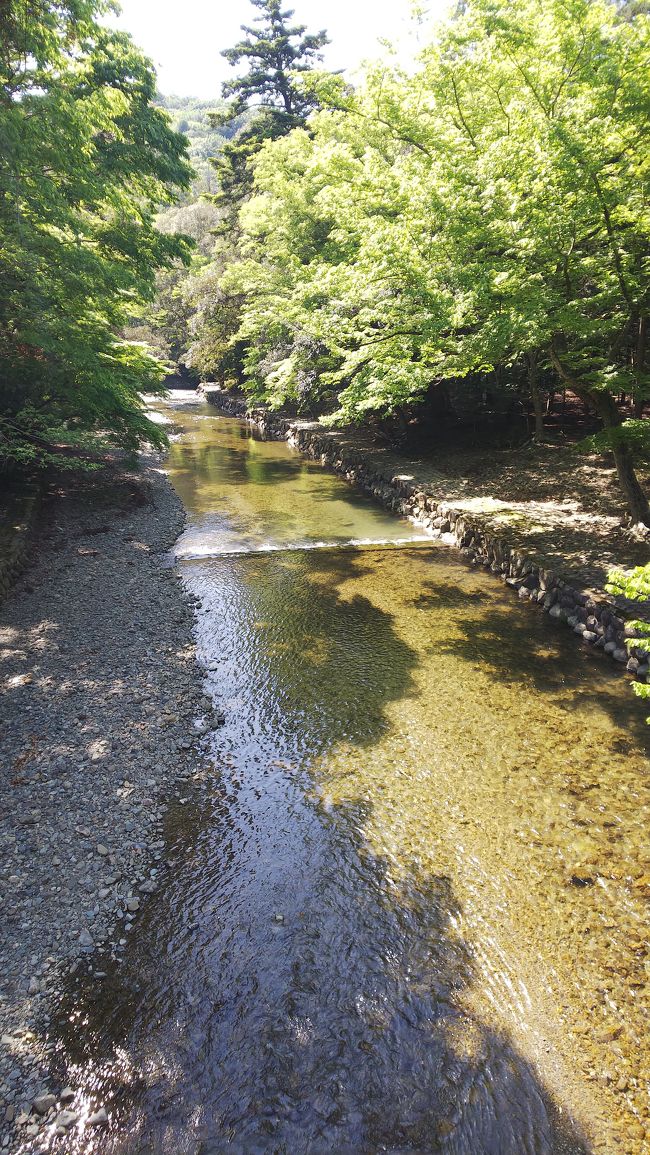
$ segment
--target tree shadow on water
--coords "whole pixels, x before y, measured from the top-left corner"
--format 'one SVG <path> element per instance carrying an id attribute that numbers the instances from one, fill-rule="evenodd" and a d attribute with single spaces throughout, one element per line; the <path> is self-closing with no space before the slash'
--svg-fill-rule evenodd
<path id="1" fill-rule="evenodd" d="M 647 746 L 649 736 L 641 707 L 623 673 L 604 655 L 581 642 L 563 625 L 555 623 L 530 604 L 504 604 L 503 595 L 496 591 L 468 589 L 447 581 L 430 581 L 411 603 L 425 615 L 450 612 L 450 627 L 444 640 L 433 643 L 433 649 L 451 654 L 466 663 L 470 663 L 501 684 L 516 682 L 530 687 L 531 692 L 558 697 L 565 710 L 580 710 L 590 701 L 610 714 L 626 733 L 643 748 Z"/>
<path id="2" fill-rule="evenodd" d="M 179 864 L 179 876 L 155 897 L 120 973 L 110 976 L 100 1004 L 91 982 L 75 994 L 76 1022 L 87 1021 L 83 1032 L 68 1026 L 68 1055 L 109 1108 L 112 1127 L 100 1140 L 80 1134 L 69 1155 L 220 1155 L 307 1155 L 334 1152 L 368 1155 L 592 1155 L 589 1141 L 506 1031 L 467 1012 L 463 999 L 477 981 L 472 947 L 459 931 L 459 908 L 450 878 L 412 871 L 405 881 L 395 881 L 393 865 L 370 850 L 360 832 L 371 813 L 366 801 L 323 810 L 313 806 L 304 814 L 311 838 L 286 880 L 282 926 L 257 916 L 265 899 L 264 874 L 252 875 L 246 905 L 230 903 L 213 878 L 218 912 L 215 916 L 205 878 L 200 904 L 193 906 L 189 877 Z M 184 817 L 194 876 L 201 856 L 220 836 L 228 846 L 233 817 L 226 802 L 209 836 L 196 814 Z M 180 916 L 173 902 L 185 891 L 184 918 L 200 920 L 193 936 L 174 934 L 170 924 Z M 234 878 L 248 864 L 231 864 Z M 211 861 L 216 877 L 224 863 Z M 175 949 L 163 949 L 166 936 Z"/>
<path id="3" fill-rule="evenodd" d="M 219 635 L 209 641 L 215 652 L 237 653 L 234 696 L 274 715 L 277 725 L 300 736 L 310 753 L 316 754 L 342 739 L 364 747 L 372 745 L 392 726 L 386 707 L 417 692 L 414 674 L 420 655 L 398 634 L 393 617 L 358 590 L 358 581 L 373 572 L 372 561 L 361 551 L 331 549 L 230 559 L 196 567 L 196 588 L 210 620 L 221 623 Z M 225 587 L 232 588 L 236 581 L 239 596 L 235 604 L 223 602 Z M 232 580 L 223 580 L 225 565 L 233 567 Z"/>

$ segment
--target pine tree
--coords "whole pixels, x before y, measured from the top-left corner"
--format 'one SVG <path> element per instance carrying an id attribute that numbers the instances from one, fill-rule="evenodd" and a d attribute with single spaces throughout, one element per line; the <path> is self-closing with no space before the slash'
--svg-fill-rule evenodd
<path id="1" fill-rule="evenodd" d="M 245 60 L 249 66 L 248 74 L 224 83 L 222 91 L 224 98 L 234 96 L 236 111 L 242 112 L 257 97 L 262 107 L 270 107 L 291 120 L 291 127 L 301 123 L 314 106 L 313 99 L 300 92 L 291 73 L 308 71 L 316 61 L 321 60 L 320 49 L 329 42 L 326 33 L 306 34 L 306 25 L 289 25 L 294 10 L 282 10 L 279 0 L 251 0 L 252 5 L 263 13 L 253 21 L 260 28 L 242 25 L 246 38 L 221 54 L 234 66 Z"/>
<path id="2" fill-rule="evenodd" d="M 215 201 L 234 213 L 252 190 L 252 163 L 265 140 L 273 140 L 304 124 L 308 115 L 317 105 L 315 97 L 301 89 L 294 74 L 308 72 L 321 58 L 320 51 L 329 41 L 324 31 L 309 35 L 304 24 L 291 24 L 294 10 L 281 8 L 280 0 L 250 0 L 262 15 L 254 18 L 254 26 L 242 25 L 245 38 L 221 54 L 234 66 L 245 61 L 248 71 L 222 85 L 222 97 L 232 100 L 227 110 L 211 117 L 214 125 L 222 125 L 243 114 L 248 113 L 247 122 L 233 140 L 227 144 L 214 162 L 221 190 Z"/>

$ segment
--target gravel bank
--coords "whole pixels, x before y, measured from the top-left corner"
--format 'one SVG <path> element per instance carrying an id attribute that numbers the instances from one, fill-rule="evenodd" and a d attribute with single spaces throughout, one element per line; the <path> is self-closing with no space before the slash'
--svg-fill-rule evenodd
<path id="1" fill-rule="evenodd" d="M 153 892 L 165 867 L 160 828 L 166 794 L 174 780 L 193 775 L 199 755 L 201 715 L 209 709 L 194 656 L 192 607 L 166 554 L 184 525 L 181 502 L 154 461 L 148 459 L 139 473 L 127 473 L 115 463 L 89 478 L 72 478 L 46 499 L 31 566 L 0 610 L 0 898 L 3 924 L 0 939 L 0 1151 L 9 1151 L 25 1140 L 36 1143 L 40 1127 L 60 1116 L 67 1096 L 48 1084 L 48 1048 L 42 1036 L 64 970 L 93 967 L 100 982 L 99 955 L 119 958 L 148 893 Z"/>

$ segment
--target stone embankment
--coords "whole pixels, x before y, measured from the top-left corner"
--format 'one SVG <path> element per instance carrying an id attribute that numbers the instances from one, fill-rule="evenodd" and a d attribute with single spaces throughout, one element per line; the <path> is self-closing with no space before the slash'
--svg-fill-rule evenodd
<path id="1" fill-rule="evenodd" d="M 9 493 L 4 510 L 0 514 L 0 603 L 9 592 L 27 561 L 35 523 L 39 508 L 41 493 L 40 487 L 35 483 L 30 483 L 14 494 Z"/>
<path id="2" fill-rule="evenodd" d="M 33 533 L 33 560 L 0 609 L 0 905 L 3 925 L 0 940 L 0 1151 L 38 1150 L 55 1129 L 65 1137 L 82 1111 L 86 1124 L 101 1127 L 107 1118 L 101 1103 L 78 1104 L 76 1088 L 51 1082 L 48 1025 L 71 968 L 101 984 L 107 967 L 117 965 L 149 895 L 156 890 L 166 869 L 162 824 L 167 805 L 201 778 L 200 735 L 212 703 L 204 698 L 194 654 L 193 609 L 167 554 L 184 524 L 182 504 L 154 460 L 137 473 L 126 473 L 117 465 L 64 483 L 46 499 Z"/>
<path id="3" fill-rule="evenodd" d="M 548 568 L 527 547 L 520 530 L 516 546 L 509 538 L 508 531 L 496 532 L 489 519 L 455 506 L 428 491 L 414 477 L 379 468 L 362 449 L 354 449 L 317 423 L 285 418 L 261 408 L 250 409 L 245 400 L 227 393 L 218 386 L 208 384 L 200 387 L 206 399 L 224 414 L 247 418 L 264 437 L 285 440 L 307 456 L 319 461 L 396 513 L 407 517 L 445 543 L 457 547 L 468 562 L 488 569 L 515 591 L 520 599 L 535 603 L 552 618 L 572 629 L 582 643 L 602 650 L 639 680 L 646 680 L 649 669 L 646 654 L 633 646 L 635 631 L 628 623 L 634 617 L 640 617 L 639 609 L 608 596 L 603 589 L 579 588 L 560 567 Z"/>

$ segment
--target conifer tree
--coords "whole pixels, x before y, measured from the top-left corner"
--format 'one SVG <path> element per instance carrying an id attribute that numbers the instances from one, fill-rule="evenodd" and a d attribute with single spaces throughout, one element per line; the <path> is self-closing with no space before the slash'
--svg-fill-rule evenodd
<path id="1" fill-rule="evenodd" d="M 248 69 L 222 86 L 222 96 L 230 101 L 228 108 L 212 117 L 214 125 L 222 125 L 243 114 L 248 113 L 247 122 L 233 140 L 226 145 L 214 162 L 221 187 L 215 201 L 234 212 L 252 190 L 252 162 L 265 140 L 273 140 L 304 124 L 308 115 L 316 106 L 316 97 L 300 88 L 295 74 L 309 71 L 321 58 L 320 51 L 329 41 L 324 31 L 309 35 L 304 24 L 292 24 L 293 9 L 283 9 L 280 0 L 251 0 L 252 5 L 260 12 L 251 25 L 241 25 L 246 37 L 221 53 L 233 67 L 244 61 Z"/>

